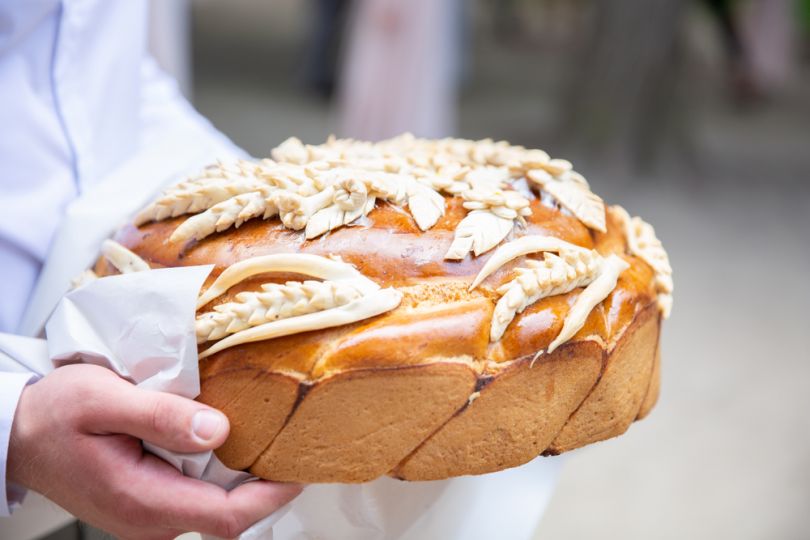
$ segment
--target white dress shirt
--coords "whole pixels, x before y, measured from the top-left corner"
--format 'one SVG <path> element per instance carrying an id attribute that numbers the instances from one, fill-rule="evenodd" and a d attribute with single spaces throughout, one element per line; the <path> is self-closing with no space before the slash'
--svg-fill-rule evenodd
<path id="1" fill-rule="evenodd" d="M 167 126 L 185 125 L 188 130 L 204 131 L 230 148 L 235 148 L 183 99 L 173 81 L 162 73 L 146 53 L 147 5 L 145 0 L 110 1 L 96 0 L 7 0 L 0 5 L 0 332 L 16 333 L 66 206 L 75 198 L 96 185 L 125 160 L 135 160 L 144 147 L 170 131 L 177 137 L 178 129 L 166 130 Z M 31 374 L 0 373 L 0 516 L 7 515 L 23 493 L 5 484 L 9 432 L 19 396 Z M 166 163 L 175 170 L 183 165 Z"/>

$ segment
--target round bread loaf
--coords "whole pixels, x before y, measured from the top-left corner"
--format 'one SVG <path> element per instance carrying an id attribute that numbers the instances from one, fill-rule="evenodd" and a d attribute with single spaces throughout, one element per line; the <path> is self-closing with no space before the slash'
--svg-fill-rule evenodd
<path id="1" fill-rule="evenodd" d="M 172 189 L 116 234 L 94 271 L 101 276 L 136 269 L 215 264 L 201 298 L 198 322 L 202 401 L 223 411 L 231 421 L 230 437 L 216 453 L 225 465 L 271 480 L 295 482 L 365 482 L 386 474 L 406 480 L 430 480 L 495 471 L 520 465 L 542 454 L 556 454 L 620 434 L 650 411 L 659 395 L 659 326 L 669 310 L 672 288 L 668 261 L 650 226 L 617 207 L 605 207 L 566 161 L 549 159 L 544 153 L 490 141 L 426 141 L 405 136 L 378 144 L 330 139 L 325 145 L 307 146 L 292 138 L 273 151 L 273 160 L 216 166 Z M 315 262 L 319 271 L 300 270 L 268 254 Z M 330 212 L 325 231 L 311 229 L 325 212 Z M 331 279 L 319 264 L 354 278 Z M 386 292 L 384 305 L 366 299 Z"/>

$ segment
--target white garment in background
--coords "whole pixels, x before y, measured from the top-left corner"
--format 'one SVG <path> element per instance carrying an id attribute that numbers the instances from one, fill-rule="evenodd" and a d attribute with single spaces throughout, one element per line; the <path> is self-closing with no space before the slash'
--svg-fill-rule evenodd
<path id="1" fill-rule="evenodd" d="M 420 137 L 437 138 L 449 136 L 455 132 L 462 2 L 455 0 L 356 0 L 352 8 L 339 83 L 340 136 L 377 141 L 408 131 Z"/>
<path id="2" fill-rule="evenodd" d="M 147 3 L 141 0 L 110 2 L 94 0 L 7 0 L 0 4 L 0 332 L 15 332 L 49 251 L 51 239 L 69 202 L 104 179 L 126 160 L 134 160 L 147 146 L 158 144 L 166 136 L 183 137 L 183 131 L 203 132 L 233 152 L 237 150 L 182 98 L 172 80 L 163 75 L 146 55 Z M 9 431 L 21 389 L 30 376 L 0 373 L 0 516 L 7 515 L 5 473 Z M 189 166 L 167 160 L 165 170 L 170 171 Z M 22 491 L 9 492 L 12 501 L 18 499 Z M 28 322 L 29 333 L 39 330 Z"/>

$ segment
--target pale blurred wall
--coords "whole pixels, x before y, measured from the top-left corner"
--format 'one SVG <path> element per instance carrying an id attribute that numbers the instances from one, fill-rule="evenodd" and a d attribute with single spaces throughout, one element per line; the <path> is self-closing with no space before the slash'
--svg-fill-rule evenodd
<path id="1" fill-rule="evenodd" d="M 177 80 L 181 90 L 188 99 L 192 97 L 191 39 L 190 30 L 191 25 L 189 0 L 150 0 L 149 42 L 149 50 L 163 69 Z"/>

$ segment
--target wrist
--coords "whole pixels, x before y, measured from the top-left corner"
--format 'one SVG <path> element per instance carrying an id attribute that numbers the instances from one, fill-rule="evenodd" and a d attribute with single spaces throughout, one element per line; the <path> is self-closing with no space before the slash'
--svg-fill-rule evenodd
<path id="1" fill-rule="evenodd" d="M 30 443 L 33 439 L 34 424 L 31 411 L 32 386 L 27 386 L 22 390 L 12 423 L 7 458 L 7 465 L 6 475 L 7 481 L 27 488 L 34 489 L 33 466 L 36 460 Z"/>

